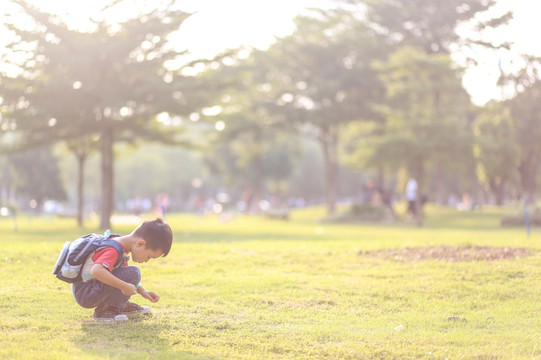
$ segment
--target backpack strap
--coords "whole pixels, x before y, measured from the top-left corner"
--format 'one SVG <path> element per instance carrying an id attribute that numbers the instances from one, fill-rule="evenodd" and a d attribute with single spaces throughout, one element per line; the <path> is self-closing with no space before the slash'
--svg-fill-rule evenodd
<path id="1" fill-rule="evenodd" d="M 123 263 L 124 252 L 124 248 L 115 240 L 109 238 L 105 238 L 100 245 L 96 250 L 97 251 L 101 250 L 108 247 L 111 247 L 115 249 L 118 255 L 117 261 L 115 263 L 112 269 L 114 269 L 122 265 Z"/>

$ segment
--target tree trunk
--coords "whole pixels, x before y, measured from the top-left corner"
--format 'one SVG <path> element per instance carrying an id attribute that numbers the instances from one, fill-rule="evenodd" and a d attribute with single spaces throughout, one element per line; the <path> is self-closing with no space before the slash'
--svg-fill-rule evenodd
<path id="1" fill-rule="evenodd" d="M 113 208 L 114 191 L 113 186 L 114 179 L 113 164 L 114 160 L 113 153 L 113 130 L 111 125 L 108 120 L 104 119 L 105 124 L 102 130 L 101 139 L 101 171 L 102 185 L 101 208 L 100 228 L 105 229 L 109 229 L 111 224 L 110 220 Z"/>
<path id="2" fill-rule="evenodd" d="M 492 193 L 495 198 L 496 205 L 498 206 L 502 206 L 504 201 L 504 197 L 505 183 L 501 178 L 497 178 L 495 179 L 491 179 L 489 183 L 489 187 Z"/>
<path id="3" fill-rule="evenodd" d="M 84 209 L 84 184 L 85 162 L 87 157 L 86 153 L 82 152 L 82 153 L 77 154 L 78 168 L 77 194 L 77 223 L 79 227 L 83 227 Z"/>
<path id="4" fill-rule="evenodd" d="M 326 187 L 326 194 L 327 210 L 329 215 L 335 214 L 336 210 L 338 179 L 337 150 L 337 135 L 332 127 L 322 127 L 322 133 L 320 139 L 323 151 L 325 171 Z"/>
<path id="5" fill-rule="evenodd" d="M 254 185 L 253 204 L 256 208 L 256 212 L 259 210 L 258 205 L 259 200 L 263 199 L 263 189 L 264 191 L 263 180 L 264 178 L 263 159 L 262 155 L 259 151 L 253 158 L 254 170 L 255 170 Z"/>

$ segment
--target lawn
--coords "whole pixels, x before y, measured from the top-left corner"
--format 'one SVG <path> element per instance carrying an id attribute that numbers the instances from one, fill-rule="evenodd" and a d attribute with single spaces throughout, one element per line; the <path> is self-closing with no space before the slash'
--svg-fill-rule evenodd
<path id="1" fill-rule="evenodd" d="M 317 223 L 323 209 L 310 209 L 293 212 L 289 222 L 246 216 L 222 219 L 215 216 L 171 215 L 167 218 L 174 230 L 175 240 L 170 256 L 141 265 L 144 286 L 162 296 L 150 317 L 121 324 L 102 324 L 91 321 L 92 310 L 80 308 L 72 298 L 69 285 L 54 278 L 51 271 L 61 245 L 83 233 L 97 231 L 93 222 L 84 230 L 77 229 L 74 220 L 50 218 L 18 219 L 18 233 L 13 232 L 11 219 L 0 217 L 0 359 L 430 359 L 541 359 L 541 230 L 533 229 L 529 238 L 523 228 L 505 229 L 498 227 L 503 211 L 485 208 L 482 212 L 458 212 L 448 209 L 429 208 L 425 228 L 418 228 L 408 223 L 381 226 L 371 225 L 334 225 Z M 429 249 L 444 249 L 450 253 L 458 248 L 481 254 L 489 252 L 512 254 L 504 258 L 456 258 L 425 251 L 422 259 L 407 255 Z M 114 232 L 125 234 L 132 230 L 133 224 L 119 223 L 114 226 Z M 151 305 L 138 295 L 131 299 L 143 305 Z"/>

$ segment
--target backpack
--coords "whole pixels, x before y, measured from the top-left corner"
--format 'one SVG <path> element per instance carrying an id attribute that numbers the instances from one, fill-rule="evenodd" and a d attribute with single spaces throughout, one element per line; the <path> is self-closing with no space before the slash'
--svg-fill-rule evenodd
<path id="1" fill-rule="evenodd" d="M 112 247 L 118 252 L 118 258 L 112 269 L 118 268 L 123 265 L 124 248 L 116 241 L 111 239 L 111 235 L 108 229 L 104 235 L 94 234 L 85 235 L 71 242 L 67 241 L 64 245 L 54 266 L 53 273 L 57 278 L 68 283 L 73 283 L 83 281 L 81 274 L 81 270 L 87 259 L 97 251 L 101 250 L 108 247 Z"/>

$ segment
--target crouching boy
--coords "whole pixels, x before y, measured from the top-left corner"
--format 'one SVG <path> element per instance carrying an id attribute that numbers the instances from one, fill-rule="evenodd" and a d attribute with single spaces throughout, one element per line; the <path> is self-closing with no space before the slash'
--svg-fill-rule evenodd
<path id="1" fill-rule="evenodd" d="M 150 220 L 140 224 L 130 235 L 120 236 L 111 236 L 110 239 L 117 241 L 123 251 L 123 258 L 120 263 L 118 258 L 122 251 L 117 250 L 113 245 L 98 250 L 86 260 L 82 270 L 82 276 L 89 280 L 72 283 L 72 292 L 77 303 L 85 308 L 95 308 L 93 316 L 95 320 L 111 322 L 128 320 L 128 317 L 149 313 L 151 309 L 147 306 L 141 306 L 129 301 L 130 297 L 138 293 L 143 297 L 153 302 L 157 302 L 160 298 L 155 292 L 146 290 L 141 283 L 141 273 L 139 268 L 135 266 L 128 266 L 129 253 L 134 262 L 141 263 L 167 255 L 171 249 L 172 241 L 172 232 L 170 226 L 161 219 Z M 114 264 L 121 264 L 119 267 Z"/>

